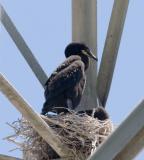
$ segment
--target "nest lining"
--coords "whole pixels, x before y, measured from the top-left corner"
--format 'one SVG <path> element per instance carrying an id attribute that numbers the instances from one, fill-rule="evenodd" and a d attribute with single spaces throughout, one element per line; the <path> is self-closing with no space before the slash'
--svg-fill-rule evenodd
<path id="1" fill-rule="evenodd" d="M 72 151 L 75 156 L 72 160 L 83 160 L 85 159 L 92 154 L 113 130 L 113 126 L 111 120 L 108 119 L 103 121 L 96 119 L 85 114 L 77 114 L 74 112 L 69 113 L 71 114 L 66 114 L 42 116 L 42 117 L 51 128 L 55 131 L 56 135 L 64 145 L 65 145 Z M 56 153 L 45 141 L 31 126 L 29 122 L 23 118 L 14 122 L 10 125 L 14 130 L 15 133 L 11 136 L 7 137 L 6 139 L 15 143 L 24 154 L 24 160 L 49 160 L 54 159 L 59 157 Z"/>

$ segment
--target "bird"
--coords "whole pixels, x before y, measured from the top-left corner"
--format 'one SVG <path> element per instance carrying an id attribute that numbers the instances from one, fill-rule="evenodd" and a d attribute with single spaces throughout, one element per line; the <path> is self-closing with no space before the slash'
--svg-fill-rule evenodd
<path id="1" fill-rule="evenodd" d="M 45 84 L 45 90 L 44 94 L 45 98 L 46 101 L 44 103 L 41 114 L 43 115 L 47 114 L 47 113 L 55 110 L 58 114 L 62 112 L 66 109 L 74 110 L 79 104 L 85 88 L 86 80 L 86 76 L 85 71 L 88 69 L 89 65 L 89 60 L 90 58 L 95 60 L 96 61 L 98 60 L 93 54 L 87 45 L 83 43 L 73 42 L 66 46 L 65 51 L 64 51 L 66 59 L 50 76 Z"/>
<path id="2" fill-rule="evenodd" d="M 109 119 L 109 115 L 105 109 L 104 107 L 100 106 L 97 107 L 90 110 L 80 111 L 77 112 L 78 115 L 82 115 L 85 114 L 94 118 L 98 118 L 96 119 L 103 121 L 107 119 Z"/>

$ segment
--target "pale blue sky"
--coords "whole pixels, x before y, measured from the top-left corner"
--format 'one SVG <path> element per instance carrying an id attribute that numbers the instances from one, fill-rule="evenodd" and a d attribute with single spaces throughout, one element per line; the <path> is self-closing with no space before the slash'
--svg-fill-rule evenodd
<path id="1" fill-rule="evenodd" d="M 2 4 L 31 49 L 38 60 L 48 75 L 65 59 L 63 51 L 65 47 L 71 40 L 71 1 L 65 0 L 61 1 L 53 0 L 36 0 L 25 1 L 13 0 L 1 0 Z M 124 30 L 121 43 L 111 90 L 106 108 L 115 124 L 120 124 L 122 120 L 126 117 L 144 96 L 144 89 L 143 85 L 144 79 L 144 75 L 142 71 L 144 66 L 143 62 L 144 56 L 143 52 L 144 48 L 143 41 L 144 43 L 144 20 L 143 22 L 144 1 L 140 0 L 135 1 L 131 0 L 130 3 L 127 16 Z M 17 89 L 29 103 L 33 106 L 36 111 L 40 112 L 43 102 L 44 102 L 43 89 L 28 66 L 11 39 L 5 30 L 3 26 L 0 29 L 0 72 L 2 72 Z M 20 156 L 22 154 L 18 151 L 12 152 L 7 152 L 11 149 L 16 147 L 1 139 L 4 137 L 11 134 L 12 130 L 4 123 L 16 121 L 20 115 L 18 111 L 12 106 L 4 96 L 0 92 L 0 104 L 1 108 L 0 117 L 0 153 L 16 156 Z M 113 0 L 98 0 L 98 56 L 100 60 L 111 12 Z M 138 160 L 143 160 L 142 155 L 135 158 Z"/>

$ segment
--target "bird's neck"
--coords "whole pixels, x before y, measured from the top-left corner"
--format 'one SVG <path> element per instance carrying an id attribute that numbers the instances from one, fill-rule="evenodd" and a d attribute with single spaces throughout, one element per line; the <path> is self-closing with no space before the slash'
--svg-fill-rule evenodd
<path id="1" fill-rule="evenodd" d="M 87 70 L 89 66 L 89 58 L 85 55 L 81 55 L 81 57 L 80 55 L 81 59 L 83 62 L 85 66 L 85 70 Z"/>

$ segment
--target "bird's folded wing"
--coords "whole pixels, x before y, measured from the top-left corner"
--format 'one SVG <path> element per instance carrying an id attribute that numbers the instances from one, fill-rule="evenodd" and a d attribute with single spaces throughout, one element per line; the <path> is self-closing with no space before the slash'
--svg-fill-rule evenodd
<path id="1" fill-rule="evenodd" d="M 46 98 L 49 98 L 57 96 L 60 94 L 63 94 L 64 91 L 68 91 L 69 89 L 73 87 L 78 83 L 79 83 L 83 76 L 85 76 L 84 71 L 84 65 L 82 61 L 78 60 L 76 61 L 68 66 L 68 67 L 65 68 L 56 74 L 55 75 L 52 79 L 47 85 L 46 87 L 45 94 Z"/>
<path id="2" fill-rule="evenodd" d="M 47 85 L 51 80 L 52 82 L 52 80 L 55 76 L 55 75 L 61 71 L 66 68 L 74 62 L 74 61 L 81 60 L 80 56 L 75 55 L 71 55 L 73 56 L 68 57 L 57 69 L 53 72 L 47 81 L 45 85 Z"/>

